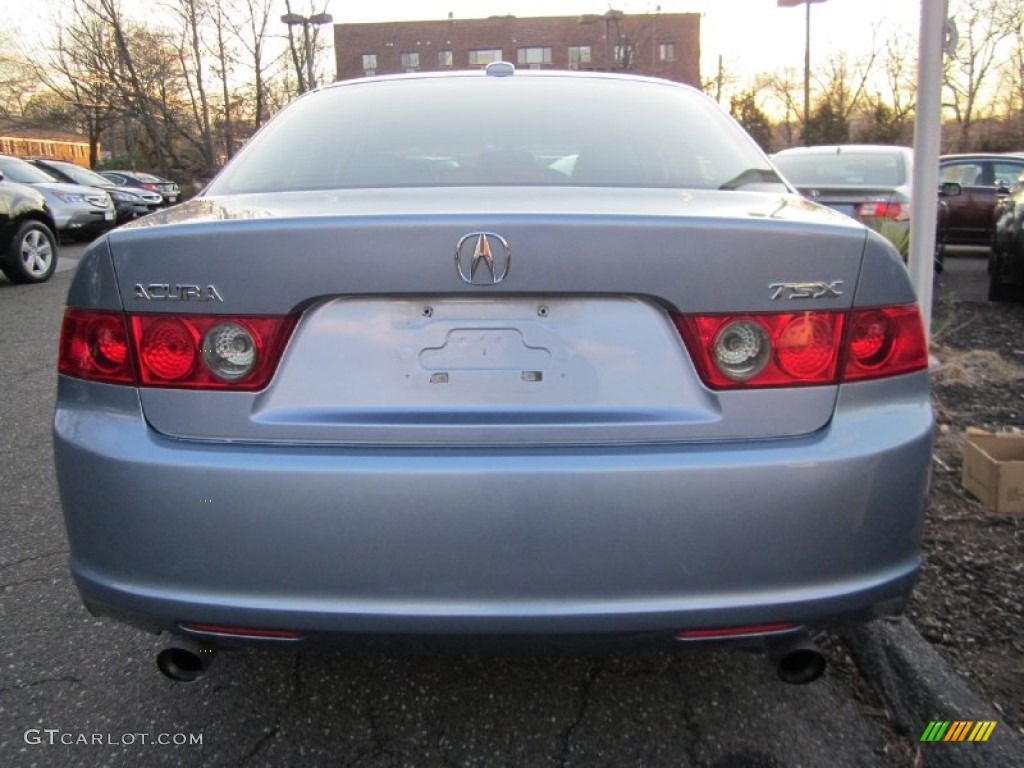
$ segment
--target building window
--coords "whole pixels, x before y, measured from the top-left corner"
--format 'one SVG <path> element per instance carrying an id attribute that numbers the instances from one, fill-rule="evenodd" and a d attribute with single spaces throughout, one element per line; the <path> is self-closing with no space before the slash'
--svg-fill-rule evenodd
<path id="1" fill-rule="evenodd" d="M 376 70 L 377 68 L 377 58 L 376 54 L 362 54 L 362 68 L 367 71 Z"/>
<path id="2" fill-rule="evenodd" d="M 437 53 L 437 66 L 440 68 L 448 68 L 453 67 L 453 52 L 450 50 L 439 50 Z"/>
<path id="3" fill-rule="evenodd" d="M 578 69 L 591 63 L 591 46 L 568 46 L 568 64 L 570 69 Z"/>
<path id="4" fill-rule="evenodd" d="M 526 48 L 519 48 L 517 54 L 517 64 L 522 65 L 536 67 L 543 65 L 550 65 L 552 62 L 552 49 L 549 47 L 528 47 Z"/>
<path id="5" fill-rule="evenodd" d="M 469 51 L 469 66 L 485 66 L 489 63 L 502 60 L 503 54 L 502 49 L 479 49 Z"/>
<path id="6" fill-rule="evenodd" d="M 406 71 L 416 71 L 419 67 L 419 52 L 401 52 L 401 66 Z"/>
<path id="7" fill-rule="evenodd" d="M 658 60 L 668 62 L 675 61 L 674 43 L 660 43 L 658 47 Z"/>
<path id="8" fill-rule="evenodd" d="M 630 43 L 614 45 L 613 55 L 614 67 L 618 69 L 629 70 L 635 66 L 634 46 Z"/>

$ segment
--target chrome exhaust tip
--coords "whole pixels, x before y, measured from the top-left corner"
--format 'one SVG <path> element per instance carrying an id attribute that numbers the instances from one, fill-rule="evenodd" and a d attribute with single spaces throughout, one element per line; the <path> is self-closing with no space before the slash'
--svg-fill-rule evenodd
<path id="1" fill-rule="evenodd" d="M 195 682 L 204 677 L 216 654 L 216 650 L 212 647 L 195 642 L 186 638 L 176 638 L 158 653 L 156 659 L 157 667 L 162 674 L 173 681 L 187 683 Z"/>

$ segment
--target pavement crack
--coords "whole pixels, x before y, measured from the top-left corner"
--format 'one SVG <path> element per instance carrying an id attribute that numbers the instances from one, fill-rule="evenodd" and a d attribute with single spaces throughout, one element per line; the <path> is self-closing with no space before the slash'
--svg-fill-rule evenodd
<path id="1" fill-rule="evenodd" d="M 12 582 L 8 582 L 0 583 L 0 588 L 5 589 L 21 586 L 26 584 L 52 581 L 52 577 L 47 576 L 45 577 L 40 577 Z"/>
<path id="2" fill-rule="evenodd" d="M 371 748 L 367 750 L 363 750 L 352 759 L 344 764 L 345 768 L 353 768 L 367 761 L 375 761 L 388 754 L 387 743 L 380 729 L 377 712 L 372 698 L 367 697 L 365 704 L 360 713 L 361 717 L 367 722 L 370 734 Z"/>
<path id="3" fill-rule="evenodd" d="M 54 678 L 41 678 L 41 679 L 18 684 L 11 686 L 0 688 L 0 694 L 12 691 L 19 691 L 47 684 L 56 683 L 64 683 L 79 684 L 82 682 L 80 678 L 68 675 Z"/>
<path id="4" fill-rule="evenodd" d="M 274 725 L 266 730 L 256 741 L 251 748 L 240 760 L 238 765 L 242 766 L 258 756 L 267 746 L 271 742 L 279 736 L 284 729 L 282 725 L 283 716 L 292 709 L 298 707 L 302 689 L 301 664 L 301 653 L 296 651 L 292 668 L 292 693 L 288 700 L 281 705 L 274 713 L 273 718 Z"/>
<path id="5" fill-rule="evenodd" d="M 303 683 L 301 671 L 301 663 L 302 655 L 298 651 L 295 655 L 295 662 L 293 668 L 293 693 L 292 700 L 294 704 L 299 704 L 302 695 Z"/>
<path id="6" fill-rule="evenodd" d="M 15 567 L 22 564 L 45 559 L 59 555 L 66 555 L 68 551 L 67 549 L 53 551 L 39 554 L 26 557 L 12 562 L 0 564 L 0 571 Z"/>
<path id="7" fill-rule="evenodd" d="M 572 748 L 572 742 L 576 730 L 584 719 L 591 702 L 591 696 L 597 679 L 602 671 L 599 663 L 595 661 L 591 664 L 579 686 L 575 713 L 572 720 L 559 736 L 561 746 L 559 758 L 559 764 L 564 768 L 569 764 L 569 759 Z"/>
<path id="8" fill-rule="evenodd" d="M 257 756 L 263 749 L 265 745 L 275 738 L 278 734 L 280 729 L 280 725 L 275 725 L 264 733 L 256 742 L 246 755 L 243 756 L 239 763 L 240 767 Z"/>

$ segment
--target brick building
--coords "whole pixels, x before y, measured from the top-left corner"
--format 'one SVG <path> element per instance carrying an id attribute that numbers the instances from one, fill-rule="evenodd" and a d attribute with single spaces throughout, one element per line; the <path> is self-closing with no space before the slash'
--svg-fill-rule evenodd
<path id="1" fill-rule="evenodd" d="M 700 87 L 699 13 L 626 15 L 614 10 L 601 15 L 530 18 L 504 16 L 479 19 L 339 24 L 333 26 L 338 80 L 395 73 L 479 68 L 494 60 L 510 61 L 520 68 L 569 69 L 609 71 L 627 71 L 670 79 Z"/>

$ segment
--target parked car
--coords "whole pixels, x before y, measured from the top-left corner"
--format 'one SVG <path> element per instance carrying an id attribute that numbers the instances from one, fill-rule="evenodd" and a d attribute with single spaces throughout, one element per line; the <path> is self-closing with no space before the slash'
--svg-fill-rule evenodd
<path id="1" fill-rule="evenodd" d="M 180 190 L 177 184 L 170 180 L 162 178 L 153 174 L 124 170 L 102 170 L 100 174 L 117 185 L 134 188 L 141 188 L 161 194 L 165 206 L 176 204 L 180 196 Z"/>
<path id="2" fill-rule="evenodd" d="M 894 244 L 906 261 L 909 251 L 911 204 L 912 150 L 906 147 L 882 145 L 829 145 L 785 149 L 772 156 L 774 164 L 805 196 L 854 218 L 882 234 Z"/>
<path id="3" fill-rule="evenodd" d="M 51 176 L 22 159 L 0 154 L 0 169 L 10 181 L 31 185 L 43 194 L 52 213 L 58 234 L 82 241 L 91 240 L 116 225 L 116 213 L 112 200 L 106 192 L 95 188 L 55 181 Z"/>
<path id="4" fill-rule="evenodd" d="M 86 252 L 70 289 L 60 345 L 54 443 L 74 579 L 90 610 L 173 635 L 157 663 L 174 680 L 196 680 L 220 645 L 392 642 L 527 645 L 550 638 L 669 647 L 732 641 L 769 651 L 788 682 L 812 681 L 825 664 L 812 639 L 825 628 L 900 611 L 917 573 L 933 433 L 924 331 L 911 282 L 892 244 L 852 219 L 810 204 L 779 178 L 761 149 L 711 99 L 684 84 L 627 75 L 519 71 L 502 61 L 478 71 L 340 81 L 296 99 L 238 153 L 198 198 L 129 223 Z"/>
<path id="5" fill-rule="evenodd" d="M 55 224 L 44 195 L 32 187 L 8 181 L 0 170 L 0 270 L 11 281 L 17 283 L 37 283 L 46 281 L 53 275 L 58 261 L 58 244 L 54 230 Z"/>
<path id="6" fill-rule="evenodd" d="M 993 301 L 1024 301 L 1024 173 L 1022 173 L 997 204 L 997 217 L 995 222 L 989 258 L 989 279 L 988 298 Z"/>
<path id="7" fill-rule="evenodd" d="M 55 180 L 103 189 L 109 194 L 115 206 L 117 223 L 121 224 L 147 214 L 156 210 L 164 204 L 162 194 L 143 188 L 120 187 L 97 173 L 70 162 L 50 159 L 28 159 L 28 162 L 52 176 Z"/>
<path id="8" fill-rule="evenodd" d="M 992 246 L 997 202 L 1008 193 L 1011 186 L 1024 170 L 1024 157 L 998 154 L 959 154 L 940 157 L 940 182 L 960 184 L 961 194 L 943 199 L 945 204 L 940 210 L 937 234 L 937 241 L 944 254 L 945 246 Z"/>

